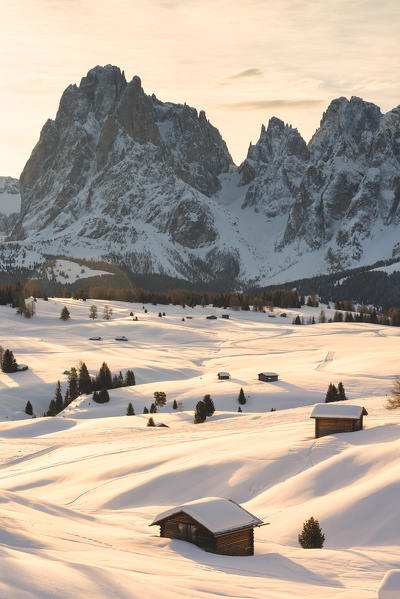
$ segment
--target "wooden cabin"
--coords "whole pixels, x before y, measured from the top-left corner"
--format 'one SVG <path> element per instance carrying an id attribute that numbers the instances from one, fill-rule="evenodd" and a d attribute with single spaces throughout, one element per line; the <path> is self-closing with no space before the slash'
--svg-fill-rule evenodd
<path id="1" fill-rule="evenodd" d="M 368 415 L 368 413 L 364 407 L 360 406 L 345 404 L 342 402 L 332 402 L 328 403 L 316 404 L 313 409 L 310 418 L 315 418 L 315 438 L 338 433 L 359 431 L 363 429 L 363 416 Z"/>
<path id="2" fill-rule="evenodd" d="M 221 315 L 221 318 L 224 319 L 229 319 L 230 317 L 230 315 L 225 313 Z"/>
<path id="3" fill-rule="evenodd" d="M 232 500 L 215 497 L 196 500 L 168 510 L 157 515 L 150 526 L 160 525 L 160 536 L 188 541 L 195 544 L 209 552 L 226 555 L 239 556 L 248 556 L 254 554 L 254 528 L 263 525 L 262 521 L 250 513 Z"/>
<path id="4" fill-rule="evenodd" d="M 258 373 L 258 378 L 260 381 L 267 382 L 278 381 L 278 375 L 277 373 L 269 372 Z"/>
<path id="5" fill-rule="evenodd" d="M 227 372 L 219 372 L 218 375 L 217 374 L 219 380 L 225 380 L 230 379 L 230 374 Z"/>

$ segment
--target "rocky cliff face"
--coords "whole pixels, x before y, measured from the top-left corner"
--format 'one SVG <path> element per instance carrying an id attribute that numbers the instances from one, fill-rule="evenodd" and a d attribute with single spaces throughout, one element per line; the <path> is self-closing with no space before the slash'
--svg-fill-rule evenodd
<path id="1" fill-rule="evenodd" d="M 291 210 L 284 236 L 285 245 L 302 237 L 311 248 L 326 247 L 332 260 L 340 267 L 360 259 L 363 253 L 363 241 L 369 239 L 378 223 L 388 225 L 390 218 L 398 219 L 390 195 L 396 195 L 396 184 L 393 179 L 400 171 L 399 155 L 394 133 L 399 124 L 394 115 L 390 118 L 392 132 L 388 132 L 387 117 L 383 117 L 378 107 L 354 97 L 349 101 L 345 98 L 334 100 L 324 114 L 319 129 L 310 141 L 310 162 Z"/>
<path id="2" fill-rule="evenodd" d="M 400 187 L 400 108 L 383 115 L 377 107 L 358 98 L 334 100 L 323 115 L 320 127 L 307 145 L 297 130 L 273 117 L 262 130 L 258 142 L 250 146 L 246 160 L 236 169 L 217 129 L 211 125 L 204 114 L 186 105 L 165 103 L 145 93 L 137 76 L 128 83 L 119 68 L 109 66 L 93 68 L 77 85 L 68 86 L 62 97 L 56 119 L 47 121 L 21 176 L 21 211 L 10 238 L 25 251 L 48 256 L 102 257 L 139 273 L 154 272 L 205 282 L 221 279 L 235 285 L 247 282 L 279 282 L 390 257 L 399 253 Z"/>
<path id="3" fill-rule="evenodd" d="M 5 237 L 10 234 L 17 220 L 20 209 L 20 200 L 19 183 L 17 179 L 10 177 L 0 177 L 0 237 Z"/>

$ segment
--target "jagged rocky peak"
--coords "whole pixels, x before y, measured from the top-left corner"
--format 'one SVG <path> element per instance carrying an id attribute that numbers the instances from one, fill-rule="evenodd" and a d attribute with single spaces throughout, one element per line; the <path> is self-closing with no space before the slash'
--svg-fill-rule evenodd
<path id="1" fill-rule="evenodd" d="M 310 248 L 326 248 L 326 258 L 331 269 L 343 269 L 362 258 L 365 247 L 370 243 L 379 227 L 400 223 L 400 156 L 398 139 L 399 113 L 396 109 L 383 116 L 378 106 L 353 96 L 350 100 L 339 98 L 331 102 L 321 121 L 321 125 L 309 143 L 311 159 L 295 201 L 290 212 L 284 236 L 284 244 L 303 239 Z"/>
<path id="2" fill-rule="evenodd" d="M 157 176 L 155 184 L 160 187 L 167 182 L 180 181 L 210 197 L 220 186 L 218 176 L 230 168 L 232 160 L 226 146 L 217 129 L 210 124 L 202 110 L 199 115 L 196 110 L 184 104 L 165 103 L 145 93 L 137 76 L 127 83 L 124 73 L 117 67 L 108 65 L 91 69 L 78 85 L 69 85 L 62 96 L 55 121 L 49 119 L 42 129 L 39 141 L 25 167 L 20 180 L 22 203 L 21 216 L 13 234 L 15 239 L 23 239 L 29 234 L 44 229 L 58 220 L 57 229 L 66 227 L 71 220 L 69 213 L 79 215 L 78 205 L 89 206 L 93 210 L 100 197 L 104 199 L 105 187 L 112 200 L 113 212 L 118 212 L 117 206 L 123 195 L 130 191 L 130 203 L 136 198 L 141 204 L 146 194 L 139 186 L 138 170 L 158 164 L 163 173 Z M 174 191 L 172 196 L 180 197 L 182 191 Z M 147 177 L 147 185 L 154 184 Z M 143 189 L 143 177 L 139 183 Z"/>
<path id="3" fill-rule="evenodd" d="M 197 176 L 196 187 L 209 196 L 216 192 L 219 188 L 218 176 L 222 173 L 227 172 L 233 164 L 232 159 L 226 145 L 219 132 L 207 119 L 204 110 L 198 113 L 196 109 L 184 104 L 163 103 L 155 99 L 155 111 L 158 127 L 163 141 L 170 150 L 175 169 L 183 180 L 192 184 L 193 166 L 195 165 Z"/>
<path id="4" fill-rule="evenodd" d="M 353 96 L 350 100 L 344 97 L 337 98 L 330 103 L 321 120 L 319 128 L 308 143 L 314 159 L 327 159 L 331 157 L 333 152 L 342 154 L 349 158 L 355 155 L 367 152 L 373 136 L 379 127 L 382 114 L 378 106 Z"/>
<path id="5" fill-rule="evenodd" d="M 81 121 L 85 121 L 90 111 L 98 121 L 104 120 L 105 116 L 113 111 L 127 85 L 124 73 L 117 67 L 110 65 L 103 67 L 97 66 L 90 70 L 85 77 L 82 78 L 79 86 L 73 84 L 67 87 L 61 98 L 56 120 L 61 123 L 72 118 L 77 118 Z"/>
<path id="6" fill-rule="evenodd" d="M 273 116 L 269 121 L 267 129 L 262 125 L 260 136 L 256 144 L 250 144 L 246 160 L 240 167 L 243 184 L 249 183 L 256 175 L 257 169 L 262 163 L 270 163 L 274 161 L 285 161 L 293 156 L 298 158 L 302 161 L 309 159 L 309 151 L 306 143 L 298 131 L 290 125 L 286 124 L 281 120 Z"/>
<path id="7" fill-rule="evenodd" d="M 246 159 L 239 169 L 242 184 L 249 184 L 243 203 L 243 207 L 251 206 L 264 213 L 269 218 L 286 213 L 293 202 L 309 160 L 309 151 L 306 143 L 297 130 L 286 124 L 278 118 L 274 117 L 269 120 L 267 129 L 262 125 L 260 137 L 255 145 L 250 145 Z"/>

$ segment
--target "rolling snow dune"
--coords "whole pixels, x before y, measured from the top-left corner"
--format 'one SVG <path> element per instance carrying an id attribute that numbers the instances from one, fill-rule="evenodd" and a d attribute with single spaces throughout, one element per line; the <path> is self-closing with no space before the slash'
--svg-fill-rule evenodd
<path id="1" fill-rule="evenodd" d="M 141 307 L 111 302 L 114 313 L 111 322 L 88 320 L 90 302 L 52 300 L 37 303 L 37 316 L 29 320 L 19 318 L 10 308 L 0 307 L 3 346 L 13 349 L 18 360 L 29 365 L 29 371 L 0 377 L 0 596 L 9 599 L 133 599 L 147 597 L 160 599 L 225 597 L 235 599 L 306 597 L 373 599 L 386 571 L 399 567 L 400 507 L 400 410 L 386 411 L 383 405 L 397 367 L 400 333 L 396 328 L 342 323 L 305 326 L 290 325 L 296 310 L 287 310 L 288 318 L 269 319 L 267 314 L 232 312 L 230 321 L 207 321 L 204 316 L 222 311 L 214 309 L 149 306 L 145 315 Z M 158 512 L 204 496 L 219 496 L 233 499 L 270 525 L 255 530 L 255 556 L 231 557 L 210 554 L 188 543 L 159 537 L 158 528 L 147 526 Z M 28 398 L 39 416 L 47 407 L 62 371 L 83 359 L 93 374 L 105 359 L 114 372 L 133 367 L 138 385 L 110 391 L 110 403 L 95 406 L 89 397 L 81 396 L 57 417 L 29 419 L 22 411 Z M 314 438 L 314 422 L 309 418 L 312 404 L 322 400 L 329 382 L 343 381 L 350 402 L 366 406 L 365 431 Z M 296 539 L 304 521 L 311 516 L 317 517 L 327 538 L 323 550 L 303 550 Z M 143 410 L 156 390 L 165 390 L 169 402 L 153 418 L 170 428 L 149 428 Z M 193 425 L 193 407 L 206 392 L 212 393 L 217 413 L 201 425 Z M 274 369 L 281 377 L 277 383 L 258 382 L 257 372 Z M 248 398 L 241 415 L 237 413 L 237 394 L 242 385 Z M 58 319 L 63 304 L 71 310 L 71 321 L 64 323 Z M 228 370 L 232 377 L 230 381 L 217 381 L 218 370 Z M 133 403 L 137 416 L 124 416 L 129 400 Z M 182 411 L 171 410 L 173 398 L 182 403 Z M 115 335 L 127 335 L 128 342 L 114 342 Z M 318 309 L 302 308 L 302 314 L 318 314 Z M 94 333 L 103 336 L 103 341 L 88 341 Z M 140 320 L 132 323 L 131 308 Z M 94 302 L 100 309 L 106 302 Z"/>

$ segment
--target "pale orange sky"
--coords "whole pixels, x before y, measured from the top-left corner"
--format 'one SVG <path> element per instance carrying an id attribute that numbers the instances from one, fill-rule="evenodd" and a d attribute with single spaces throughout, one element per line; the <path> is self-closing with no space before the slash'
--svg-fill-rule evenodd
<path id="1" fill-rule="evenodd" d="M 204 109 L 209 119 L 220 130 L 237 164 L 244 159 L 249 143 L 258 140 L 260 128 L 272 116 L 277 116 L 297 127 L 307 141 L 313 134 L 328 103 L 335 97 L 356 95 L 377 103 L 384 112 L 400 104 L 400 0 L 176 0 L 0 0 L 1 94 L 0 101 L 0 175 L 19 176 L 47 118 L 54 118 L 61 94 L 69 83 L 78 83 L 91 67 L 111 63 L 124 69 L 128 80 L 136 74 L 141 77 L 144 89 L 165 101 L 186 102 L 199 110 Z"/>

